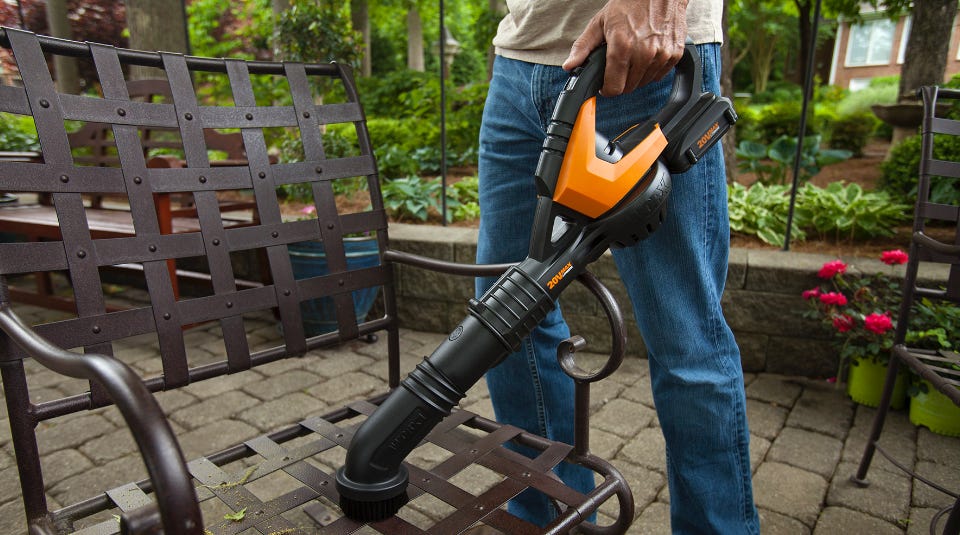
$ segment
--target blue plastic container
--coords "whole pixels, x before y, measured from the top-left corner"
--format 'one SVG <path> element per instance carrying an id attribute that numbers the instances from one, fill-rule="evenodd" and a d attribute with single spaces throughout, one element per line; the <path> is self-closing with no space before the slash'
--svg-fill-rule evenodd
<path id="1" fill-rule="evenodd" d="M 288 250 L 295 279 L 303 279 L 326 275 L 329 271 L 324 248 L 322 242 L 313 241 L 288 244 Z M 334 301 L 329 296 L 300 303 L 306 336 L 315 336 L 337 330 L 336 309 Z M 353 270 L 371 267 L 379 265 L 379 251 L 376 237 L 343 238 L 348 269 Z M 352 292 L 355 311 L 358 321 L 364 321 L 376 298 L 380 287 L 358 289 Z"/>

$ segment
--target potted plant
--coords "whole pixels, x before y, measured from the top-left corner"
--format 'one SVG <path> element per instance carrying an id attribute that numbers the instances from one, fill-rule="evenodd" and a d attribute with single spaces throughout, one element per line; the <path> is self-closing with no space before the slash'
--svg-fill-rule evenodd
<path id="1" fill-rule="evenodd" d="M 324 276 L 329 273 L 325 249 L 322 241 L 304 241 L 288 244 L 287 248 L 295 280 Z M 336 307 L 334 301 L 330 296 L 301 302 L 301 311 L 306 336 L 314 336 L 337 330 Z M 379 248 L 376 235 L 347 236 L 343 238 L 343 242 L 348 270 L 354 270 L 372 267 L 379 265 Z M 372 307 L 379 291 L 379 286 L 353 290 L 354 311 L 358 321 L 363 321 Z M 316 208 L 312 204 L 301 209 L 302 218 L 315 218 Z"/>
<path id="2" fill-rule="evenodd" d="M 950 303 L 923 298 L 915 304 L 911 313 L 911 330 L 907 332 L 905 341 L 907 346 L 914 349 L 955 352 L 960 344 L 960 307 Z M 916 374 L 911 374 L 911 378 L 907 391 L 910 398 L 909 420 L 916 425 L 926 427 L 935 433 L 948 436 L 960 436 L 960 408 L 942 393 L 934 389 L 930 383 Z M 960 365 L 946 359 L 940 361 L 930 359 L 927 363 L 937 363 L 948 370 L 945 375 L 960 378 Z"/>
<path id="3" fill-rule="evenodd" d="M 849 277 L 847 264 L 839 260 L 833 260 L 822 265 L 816 276 L 824 281 L 821 285 L 803 292 L 802 296 L 809 303 L 810 309 L 806 315 L 822 322 L 835 334 L 840 360 L 838 379 L 848 369 L 847 392 L 855 402 L 876 408 L 879 404 L 885 377 L 901 293 L 899 280 L 882 273 Z M 891 408 L 898 409 L 905 407 L 907 381 L 904 373 L 897 380 L 891 404 Z M 889 265 L 906 264 L 907 254 L 900 250 L 884 251 L 879 259 Z"/>

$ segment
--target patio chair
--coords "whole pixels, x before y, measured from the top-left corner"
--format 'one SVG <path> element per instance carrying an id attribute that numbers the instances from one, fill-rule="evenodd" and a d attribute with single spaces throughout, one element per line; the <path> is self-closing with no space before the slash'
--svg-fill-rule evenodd
<path id="1" fill-rule="evenodd" d="M 0 236 L 0 371 L 29 534 L 158 533 L 199 535 L 209 533 L 459 533 L 481 524 L 510 534 L 567 533 L 576 525 L 588 533 L 623 533 L 633 520 L 633 499 L 624 478 L 612 465 L 588 452 L 589 383 L 610 374 L 623 356 L 623 319 L 610 293 L 588 274 L 579 278 L 600 301 L 615 340 L 610 358 L 597 372 L 583 372 L 572 356 L 583 340 L 572 339 L 558 347 L 558 358 L 577 384 L 576 445 L 559 444 L 456 408 L 420 445 L 431 450 L 432 463 L 407 465 L 410 503 L 396 515 L 367 525 L 338 514 L 334 471 L 355 430 L 400 381 L 400 327 L 394 281 L 400 264 L 471 277 L 500 273 L 510 266 L 474 266 L 437 261 L 389 249 L 388 224 L 366 123 L 349 65 L 216 59 L 130 50 L 45 37 L 3 27 L 0 45 L 13 51 L 23 86 L 0 85 L 0 111 L 34 118 L 42 147 L 41 159 L 27 162 L 0 161 L 0 190 L 26 195 L 51 194 L 62 234 L 57 240 L 23 242 Z M 303 414 L 295 424 L 261 426 L 271 430 L 187 463 L 181 451 L 183 435 L 175 431 L 153 396 L 294 358 L 313 358 L 317 367 L 328 363 L 323 356 L 375 333 L 381 334 L 383 376 L 388 378 L 380 396 L 347 402 L 322 414 Z M 81 432 L 91 417 L 108 418 L 129 428 L 146 468 L 146 480 L 84 488 L 88 498 L 63 504 L 48 495 L 51 429 Z M 74 316 L 30 326 L 9 300 L 8 286 L 22 275 L 44 271 L 65 272 L 77 308 Z M 72 119 L 111 125 L 121 167 L 79 165 L 73 160 L 64 124 Z M 132 236 L 91 236 L 83 194 L 125 195 L 135 230 Z M 49 56 L 63 55 L 93 62 L 104 96 L 59 94 L 51 78 Z M 196 232 L 161 233 L 154 198 L 159 193 L 185 193 L 193 195 L 199 226 Z M 146 127 L 174 129 L 183 140 L 184 167 L 152 168 L 145 159 L 140 132 Z M 529 487 L 544 493 L 557 503 L 558 518 L 542 529 L 508 513 L 505 502 Z M 132 101 L 124 75 L 130 65 L 154 67 L 165 75 L 173 98 L 163 103 Z M 242 135 L 245 157 L 242 166 L 216 167 L 208 160 L 205 130 L 234 129 Z M 199 258 L 209 269 L 209 287 L 175 296 L 167 260 Z M 307 241 L 323 242 L 329 273 L 295 279 L 287 245 Z M 259 218 L 253 225 L 231 228 L 223 223 L 217 194 L 227 191 L 252 193 Z M 331 298 L 337 314 L 335 331 L 306 337 L 301 302 Z M 381 261 L 373 267 L 349 269 L 343 239 L 354 234 L 375 234 Z M 316 214 L 309 218 L 282 218 L 277 188 L 295 184 L 311 192 Z M 597 488 L 586 495 L 564 486 L 551 470 L 561 462 L 579 463 L 598 474 Z M 233 266 L 261 250 L 269 260 L 270 281 L 251 287 L 237 283 Z M 225 76 L 233 96 L 227 105 L 200 105 L 196 92 L 201 75 Z M 356 317 L 353 291 L 379 286 L 383 313 L 369 320 Z M 337 206 L 335 192 L 344 181 L 365 185 L 370 207 Z M 346 122 L 355 146 L 335 155 L 323 142 L 323 129 Z M 119 311 L 106 306 L 116 283 L 146 290 L 145 299 Z M 271 162 L 267 142 L 287 137 L 303 147 L 299 160 Z M 204 343 L 220 349 L 202 353 L 189 343 L 190 325 L 214 325 L 222 335 Z M 79 390 L 54 399 L 39 385 L 59 374 L 80 379 Z M 160 364 L 144 368 L 122 343 L 131 338 L 149 341 Z M 106 283 L 107 266 L 140 264 L 141 280 Z M 609 499 L 616 499 L 605 527 L 582 522 Z M 409 509 L 420 498 L 446 504 L 439 518 Z M 253 79 L 271 85 L 271 102 L 257 104 Z M 275 339 L 249 329 L 250 322 L 266 318 Z M 534 449 L 533 456 L 521 455 L 504 446 L 512 442 Z M 484 474 L 484 485 L 468 475 L 474 466 Z M 288 90 L 288 100 L 279 100 L 278 87 Z"/>
<path id="2" fill-rule="evenodd" d="M 942 395 L 955 405 L 960 406 L 960 355 L 953 351 L 917 348 L 907 345 L 907 332 L 914 306 L 922 299 L 941 300 L 960 304 L 960 206 L 940 203 L 931 199 L 931 191 L 949 181 L 960 179 L 960 163 L 941 160 L 934 157 L 934 147 L 952 137 L 960 136 L 960 120 L 937 116 L 937 109 L 949 110 L 954 107 L 942 105 L 960 99 L 960 90 L 925 87 L 919 91 L 924 107 L 921 129 L 922 139 L 917 198 L 915 206 L 913 233 L 902 291 L 903 295 L 883 393 L 858 470 L 851 480 L 861 486 L 868 486 L 867 476 L 874 454 L 878 452 L 911 475 L 952 497 L 955 501 L 953 505 L 938 512 L 932 520 L 930 532 L 934 533 L 941 519 L 947 516 L 941 533 L 955 535 L 960 531 L 960 495 L 910 470 L 880 446 L 879 442 L 901 364 L 906 367 L 929 384 L 929 389 Z M 920 271 L 923 266 L 949 264 L 949 275 L 944 288 L 925 282 Z M 932 222 L 942 231 L 944 223 L 953 232 L 953 238 L 948 243 L 931 237 L 929 230 Z"/>

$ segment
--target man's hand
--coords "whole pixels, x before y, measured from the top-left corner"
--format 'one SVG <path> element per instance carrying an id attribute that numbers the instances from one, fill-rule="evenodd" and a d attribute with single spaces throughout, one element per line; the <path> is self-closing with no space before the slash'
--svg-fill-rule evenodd
<path id="1" fill-rule="evenodd" d="M 687 0 L 610 0 L 591 20 L 584 31 L 572 46 L 570 54 L 563 64 L 564 69 L 571 70 L 581 64 L 592 50 L 604 42 L 607 42 L 606 68 L 601 95 L 614 96 L 629 92 L 641 86 L 664 77 L 682 57 L 686 35 L 686 24 L 685 13 Z"/>

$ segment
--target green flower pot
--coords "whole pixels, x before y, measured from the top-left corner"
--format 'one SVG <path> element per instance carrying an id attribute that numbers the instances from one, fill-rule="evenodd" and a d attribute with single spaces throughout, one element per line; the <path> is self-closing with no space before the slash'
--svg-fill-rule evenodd
<path id="1" fill-rule="evenodd" d="M 941 435 L 956 437 L 960 437 L 960 408 L 956 405 L 946 396 L 932 387 L 929 382 L 922 380 L 926 387 L 926 392 L 921 391 L 910 400 L 909 421 L 918 426 L 926 426 L 931 432 Z"/>
<path id="2" fill-rule="evenodd" d="M 847 387 L 848 394 L 856 403 L 874 408 L 879 406 L 887 373 L 887 364 L 879 364 L 872 359 L 859 357 L 854 359 L 849 368 Z M 894 386 L 890 407 L 895 410 L 903 409 L 906 405 L 906 388 L 907 382 L 905 373 L 901 372 L 898 376 Z"/>

